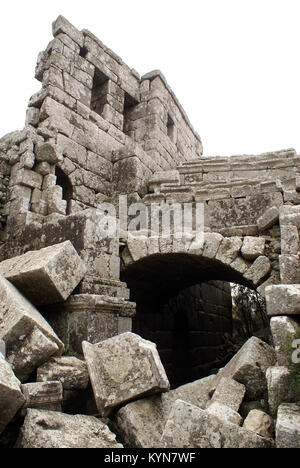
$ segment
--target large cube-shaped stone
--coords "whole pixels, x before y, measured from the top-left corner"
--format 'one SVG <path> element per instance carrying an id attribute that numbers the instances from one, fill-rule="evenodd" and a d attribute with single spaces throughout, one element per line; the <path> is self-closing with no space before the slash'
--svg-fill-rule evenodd
<path id="1" fill-rule="evenodd" d="M 65 242 L 35 251 L 28 252 L 23 255 L 6 260 L 0 263 L 0 274 L 7 279 L 35 305 L 52 304 L 65 301 L 83 278 L 86 272 L 86 267 L 69 240 Z"/>
<path id="2" fill-rule="evenodd" d="M 34 370 L 45 362 L 53 355 L 61 355 L 64 349 L 63 343 L 59 339 L 51 327 L 38 311 L 11 283 L 0 275 L 0 338 L 4 340 L 6 347 L 7 360 L 9 361 L 17 377 L 24 383 Z"/>
<path id="3" fill-rule="evenodd" d="M 265 373 L 267 368 L 274 365 L 276 362 L 276 354 L 274 348 L 270 346 L 261 340 L 255 337 L 251 337 L 225 367 L 220 371 L 217 377 L 217 384 L 222 377 L 232 378 L 232 379 L 246 386 L 246 394 L 251 399 L 255 399 L 261 396 L 267 387 L 267 383 Z"/>
<path id="4" fill-rule="evenodd" d="M 246 391 L 245 386 L 241 384 L 230 378 L 224 378 L 219 379 L 218 385 L 208 406 L 216 402 L 220 404 L 225 405 L 237 412 L 239 409 L 244 398 Z"/>
<path id="5" fill-rule="evenodd" d="M 106 416 L 110 414 L 114 408 L 131 400 L 146 395 L 161 392 L 168 391 L 170 387 L 169 382 L 164 369 L 161 363 L 155 344 L 145 340 L 138 336 L 132 333 L 124 333 L 94 345 L 87 342 L 82 343 L 84 355 L 88 368 L 97 406 L 99 411 L 102 416 Z"/>
<path id="6" fill-rule="evenodd" d="M 267 314 L 270 316 L 293 315 L 300 315 L 300 284 L 292 284 L 284 285 L 279 285 L 267 286 L 265 290 L 266 303 L 267 307 Z"/>
<path id="7" fill-rule="evenodd" d="M 0 435 L 7 425 L 12 419 L 25 402 L 25 398 L 22 393 L 20 387 L 20 381 L 16 377 L 13 372 L 8 362 L 7 363 L 0 353 Z"/>
<path id="8" fill-rule="evenodd" d="M 272 445 L 271 441 L 227 421 L 223 420 L 212 414 L 195 406 L 181 400 L 177 400 L 174 404 L 165 427 L 161 442 L 161 447 L 166 448 L 270 448 Z"/>
<path id="9" fill-rule="evenodd" d="M 291 346 L 294 340 L 297 329 L 300 328 L 300 316 L 298 319 L 287 316 L 278 316 L 276 317 L 272 317 L 270 321 L 270 325 L 274 344 L 277 355 L 277 359 L 279 366 L 287 366 L 290 361 L 290 356 L 288 356 L 285 350 L 287 346 Z"/>

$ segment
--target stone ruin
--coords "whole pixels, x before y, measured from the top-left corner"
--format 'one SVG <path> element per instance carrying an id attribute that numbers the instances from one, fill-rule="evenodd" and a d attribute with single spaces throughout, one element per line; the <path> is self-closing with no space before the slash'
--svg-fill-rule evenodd
<path id="1" fill-rule="evenodd" d="M 35 76 L 41 83 L 41 90 L 30 98 L 24 129 L 4 136 L 0 143 L 0 445 L 20 447 L 194 448 L 207 447 L 300 447 L 300 396 L 294 391 L 281 344 L 291 342 L 300 323 L 300 273 L 299 250 L 300 206 L 300 158 L 294 148 L 252 156 L 204 157 L 201 140 L 161 72 L 155 71 L 141 76 L 87 30 L 79 31 L 60 15 L 53 24 L 53 39 L 38 58 Z M 200 244 L 193 243 L 197 233 L 194 225 L 180 240 L 174 231 L 168 236 L 147 231 L 138 236 L 125 232 L 118 236 L 100 236 L 99 227 L 104 218 L 103 203 L 113 204 L 119 217 L 118 202 L 125 195 L 128 204 L 141 203 L 147 206 L 175 203 L 204 206 L 204 236 Z M 232 359 L 216 370 L 212 369 L 223 344 L 223 336 L 232 332 L 231 293 L 229 283 L 237 283 L 259 291 L 265 297 L 274 347 L 255 337 L 250 338 Z"/>

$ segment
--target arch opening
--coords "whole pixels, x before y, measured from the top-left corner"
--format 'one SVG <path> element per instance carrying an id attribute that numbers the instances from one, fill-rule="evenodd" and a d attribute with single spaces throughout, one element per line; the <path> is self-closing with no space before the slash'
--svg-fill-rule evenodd
<path id="1" fill-rule="evenodd" d="M 62 189 L 62 199 L 66 201 L 67 202 L 66 213 L 67 215 L 71 214 L 71 202 L 73 194 L 73 190 L 72 185 L 68 177 L 63 171 L 63 170 L 56 166 L 55 169 L 56 182 Z"/>
<path id="2" fill-rule="evenodd" d="M 120 278 L 126 282 L 131 292 L 130 299 L 137 303 L 137 312 L 133 322 L 133 331 L 144 338 L 156 343 L 161 359 L 173 388 L 201 378 L 212 373 L 226 364 L 249 337 L 259 332 L 260 328 L 266 328 L 264 322 L 256 319 L 251 321 L 254 311 L 254 298 L 256 294 L 251 284 L 247 283 L 244 278 L 229 267 L 217 261 L 188 254 L 157 254 L 142 259 L 124 268 Z M 243 314 L 247 308 L 247 295 L 251 300 L 250 311 L 247 316 L 252 325 L 250 336 L 243 322 Z M 235 297 L 244 292 L 244 310 L 240 313 L 238 301 L 232 302 L 232 287 L 237 284 L 240 288 L 235 287 Z M 268 331 L 260 335 L 261 339 L 267 339 Z"/>

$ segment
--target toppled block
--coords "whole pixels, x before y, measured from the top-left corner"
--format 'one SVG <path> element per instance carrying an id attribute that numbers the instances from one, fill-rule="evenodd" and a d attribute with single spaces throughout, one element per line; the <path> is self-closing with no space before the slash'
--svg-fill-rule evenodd
<path id="1" fill-rule="evenodd" d="M 232 409 L 233 411 L 238 412 L 244 398 L 246 390 L 245 386 L 241 384 L 230 378 L 222 377 L 219 381 L 216 389 L 211 400 L 208 405 L 209 407 L 216 402 L 222 405 L 224 405 Z"/>
<path id="2" fill-rule="evenodd" d="M 268 399 L 269 409 L 271 416 L 275 418 L 277 413 L 278 408 L 282 403 L 287 402 L 296 402 L 299 398 L 293 385 L 290 376 L 288 368 L 283 366 L 273 366 L 268 368 L 266 373 L 268 388 Z"/>
<path id="3" fill-rule="evenodd" d="M 284 351 L 284 347 L 291 345 L 295 337 L 296 332 L 298 327 L 300 329 L 300 316 L 298 320 L 287 316 L 279 316 L 277 317 L 272 317 L 270 321 L 270 325 L 272 333 L 273 340 L 277 356 L 277 361 L 280 366 L 286 366 L 290 363 L 288 357 Z"/>
<path id="4" fill-rule="evenodd" d="M 63 344 L 59 339 L 53 330 L 47 322 L 37 310 L 11 283 L 0 275 L 0 338 L 4 340 L 6 347 L 7 360 L 9 361 L 17 377 L 24 383 L 33 371 L 49 359 L 53 355 L 62 355 L 64 348 Z"/>
<path id="5" fill-rule="evenodd" d="M 293 315 L 300 314 L 300 284 L 295 284 L 293 285 L 279 285 L 267 286 L 265 290 L 266 303 L 267 307 L 267 314 L 270 316 Z"/>
<path id="6" fill-rule="evenodd" d="M 276 362 L 276 354 L 274 348 L 270 346 L 261 340 L 255 337 L 251 337 L 225 367 L 217 374 L 217 385 L 222 377 L 230 378 L 246 386 L 246 393 L 249 399 L 256 399 L 263 394 L 267 387 L 267 383 L 265 373 L 267 368 L 274 365 Z"/>
<path id="7" fill-rule="evenodd" d="M 179 387 L 169 392 L 141 399 L 128 404 L 119 410 L 116 414 L 113 422 L 115 431 L 126 446 L 136 448 L 149 448 L 158 447 L 168 417 L 173 404 L 177 399 L 181 399 L 205 410 L 205 408 L 210 398 L 210 390 L 216 378 L 215 376 L 209 376 L 188 384 Z"/>
<path id="8" fill-rule="evenodd" d="M 174 404 L 170 413 L 161 441 L 161 447 L 166 448 L 270 448 L 272 444 L 269 440 L 229 422 L 222 420 L 206 411 L 181 400 L 177 400 Z"/>
<path id="9" fill-rule="evenodd" d="M 51 411 L 61 411 L 63 396 L 63 390 L 62 386 L 60 382 L 37 382 L 35 383 L 29 383 L 21 386 L 22 391 L 26 399 L 26 402 L 23 409 L 31 408 L 48 410 Z"/>
<path id="10" fill-rule="evenodd" d="M 243 427 L 248 430 L 254 432 L 259 435 L 266 438 L 272 439 L 274 435 L 274 430 L 275 430 L 273 418 L 264 412 L 259 410 L 253 409 L 255 410 L 250 411 L 247 417 L 244 422 Z"/>
<path id="11" fill-rule="evenodd" d="M 300 448 L 300 404 L 288 404 L 283 404 L 279 406 L 276 427 L 276 442 L 277 448 Z"/>
<path id="12" fill-rule="evenodd" d="M 271 263 L 268 257 L 263 256 L 259 256 L 254 262 L 244 275 L 245 278 L 253 283 L 253 285 L 257 286 L 263 282 L 269 275 L 271 271 L 272 267 Z"/>
<path id="13" fill-rule="evenodd" d="M 277 207 L 273 206 L 266 210 L 262 216 L 258 218 L 257 223 L 259 230 L 262 231 L 268 229 L 278 222 L 279 218 L 279 210 Z"/>
<path id="14" fill-rule="evenodd" d="M 115 449 L 124 447 L 116 441 L 116 437 L 102 421 L 90 416 L 74 415 L 69 415 L 57 412 L 32 409 L 28 409 L 26 417 L 21 432 L 18 447 L 23 448 L 111 448 Z"/>
<path id="15" fill-rule="evenodd" d="M 10 422 L 17 412 L 23 405 L 25 401 L 25 398 L 22 393 L 20 387 L 20 382 L 15 376 L 8 362 L 5 361 L 5 360 L 0 353 L 0 434 L 1 434 L 9 422 Z"/>
<path id="16" fill-rule="evenodd" d="M 242 256 L 247 260 L 251 261 L 264 254 L 265 244 L 265 239 L 260 237 L 256 237 L 246 236 L 245 238 L 244 236 L 243 244 L 241 250 Z"/>
<path id="17" fill-rule="evenodd" d="M 216 401 L 215 401 L 207 408 L 207 412 L 210 414 L 214 415 L 220 419 L 231 423 L 240 426 L 242 425 L 243 420 L 239 413 L 231 408 L 227 406 Z"/>
<path id="18" fill-rule="evenodd" d="M 35 305 L 52 304 L 65 301 L 83 278 L 87 270 L 85 265 L 69 240 L 60 244 L 55 245 L 36 251 L 30 251 L 23 255 L 6 260 L 0 263 L 0 274 L 10 281 L 23 294 Z"/>
<path id="19" fill-rule="evenodd" d="M 87 367 L 85 362 L 74 357 L 56 357 L 52 358 L 45 364 L 38 368 L 37 373 L 37 382 L 44 382 L 59 381 L 65 390 L 84 390 L 88 387 L 89 381 L 89 377 Z"/>
<path id="20" fill-rule="evenodd" d="M 83 350 L 89 373 L 94 393 L 96 403 L 99 411 L 102 416 L 106 416 L 110 414 L 114 408 L 131 400 L 146 395 L 168 391 L 170 387 L 169 382 L 164 369 L 161 363 L 155 344 L 145 340 L 135 334 L 128 332 L 114 337 L 94 345 L 87 342 L 82 343 Z"/>

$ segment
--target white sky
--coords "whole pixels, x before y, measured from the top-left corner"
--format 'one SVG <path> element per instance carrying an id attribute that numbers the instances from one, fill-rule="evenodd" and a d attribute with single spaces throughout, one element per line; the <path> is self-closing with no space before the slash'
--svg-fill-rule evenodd
<path id="1" fill-rule="evenodd" d="M 300 0 L 105 0 L 57 1 L 12 0 L 1 2 L 0 35 L 1 44 L 0 135 L 23 128 L 27 103 L 31 95 L 40 89 L 40 84 L 33 77 L 38 52 L 44 49 L 52 38 L 51 23 L 61 13 L 79 29 L 89 29 L 121 57 L 131 67 L 136 69 L 141 75 L 153 69 L 161 69 L 202 139 L 205 155 L 251 154 L 292 147 L 300 151 L 299 112 L 300 106 L 300 61 L 299 57 L 300 33 Z"/>

